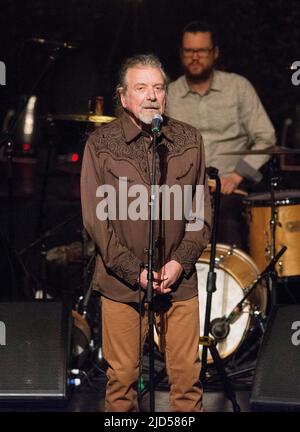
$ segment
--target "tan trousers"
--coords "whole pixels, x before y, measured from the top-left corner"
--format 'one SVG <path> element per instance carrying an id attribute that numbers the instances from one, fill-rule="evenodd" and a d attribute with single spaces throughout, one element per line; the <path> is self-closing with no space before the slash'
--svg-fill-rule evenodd
<path id="1" fill-rule="evenodd" d="M 163 334 L 166 367 L 170 388 L 170 407 L 172 411 L 192 412 L 202 411 L 202 390 L 199 379 L 200 369 L 199 344 L 199 324 L 198 297 L 172 303 L 163 314 L 163 318 L 159 319 L 159 314 L 154 313 L 160 327 L 164 328 Z M 108 364 L 107 376 L 108 380 L 106 389 L 105 410 L 111 412 L 116 411 L 121 412 L 138 411 L 137 384 L 139 373 L 140 349 L 140 314 L 133 306 L 113 301 L 102 297 L 102 332 L 103 354 Z M 145 340 L 148 326 L 148 315 L 147 310 L 142 315 L 142 344 Z"/>

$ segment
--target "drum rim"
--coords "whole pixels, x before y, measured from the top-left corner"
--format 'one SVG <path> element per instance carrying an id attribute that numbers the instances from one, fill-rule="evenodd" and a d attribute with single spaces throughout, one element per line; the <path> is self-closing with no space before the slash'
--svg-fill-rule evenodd
<path id="1" fill-rule="evenodd" d="M 216 248 L 216 253 L 218 250 L 218 248 L 223 248 L 226 250 L 232 249 L 234 251 L 238 251 L 237 257 L 241 258 L 241 257 L 245 259 L 245 261 L 255 273 L 254 277 L 251 282 L 255 280 L 259 275 L 261 273 L 256 263 L 250 255 L 244 251 L 236 247 L 227 244 L 221 243 L 217 243 Z M 236 282 L 240 285 L 238 280 L 236 276 L 232 272 L 228 270 L 222 261 L 217 267 L 224 270 L 233 277 Z M 203 251 L 201 255 L 198 259 L 196 263 L 201 262 L 209 263 L 209 256 L 207 260 L 200 259 L 205 250 L 206 251 L 210 252 L 211 244 L 209 244 Z M 268 305 L 268 295 L 264 303 L 264 299 L 261 299 L 262 301 L 260 305 L 261 311 L 266 312 Z M 243 290 L 248 287 L 246 284 L 243 288 Z"/>
<path id="2" fill-rule="evenodd" d="M 254 261 L 251 256 L 241 249 L 238 248 L 232 245 L 230 245 L 223 243 L 217 243 L 216 248 L 216 252 L 219 248 L 224 249 L 227 251 L 231 249 L 234 251 L 238 251 L 238 255 L 242 256 L 245 260 L 246 262 L 251 264 L 258 276 L 260 272 L 257 265 Z M 205 251 L 210 252 L 211 250 L 211 245 L 209 244 L 202 252 L 196 263 L 199 262 L 204 261 L 200 259 L 202 255 Z M 224 269 L 224 264 L 221 262 L 218 266 L 219 268 Z M 210 257 L 209 256 L 207 262 L 209 262 Z"/>

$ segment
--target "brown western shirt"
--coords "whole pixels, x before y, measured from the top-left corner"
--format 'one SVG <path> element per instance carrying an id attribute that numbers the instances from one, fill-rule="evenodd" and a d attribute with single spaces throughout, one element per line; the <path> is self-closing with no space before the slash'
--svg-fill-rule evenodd
<path id="1" fill-rule="evenodd" d="M 149 226 L 149 199 L 146 206 L 147 217 L 134 218 L 129 217 L 130 206 L 135 206 L 138 195 L 133 192 L 142 185 L 150 197 L 152 149 L 150 137 L 133 123 L 129 115 L 125 112 L 121 117 L 108 124 L 100 126 L 90 136 L 85 147 L 81 175 L 81 196 L 83 221 L 85 228 L 96 245 L 97 254 L 95 271 L 93 278 L 93 287 L 107 297 L 114 300 L 124 302 L 139 302 L 139 287 L 137 283 L 141 269 L 147 264 L 147 257 Z M 183 192 L 185 185 L 192 185 L 193 206 L 196 199 L 196 185 L 203 185 L 204 191 L 202 228 L 194 231 L 187 231 L 187 219 L 176 216 L 171 204 L 170 217 L 155 221 L 156 258 L 155 267 L 156 271 L 165 263 L 174 259 L 182 265 L 184 270 L 181 276 L 174 286 L 170 295 L 170 301 L 177 301 L 191 298 L 198 293 L 197 278 L 195 265 L 210 238 L 211 214 L 211 204 L 205 169 L 204 150 L 201 135 L 195 128 L 173 119 L 165 117 L 158 140 L 157 173 L 157 184 L 169 186 L 178 185 Z M 99 205 L 102 209 L 109 199 L 112 205 L 108 218 L 99 217 Z M 106 195 L 97 188 L 106 186 L 108 190 Z M 138 209 L 145 208 L 142 204 Z"/>

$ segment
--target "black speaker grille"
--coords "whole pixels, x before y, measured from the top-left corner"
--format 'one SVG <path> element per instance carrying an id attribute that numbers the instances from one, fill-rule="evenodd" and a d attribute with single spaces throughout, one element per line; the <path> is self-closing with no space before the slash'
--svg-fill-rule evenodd
<path id="1" fill-rule="evenodd" d="M 295 330 L 292 330 L 292 324 L 297 321 L 300 322 L 300 306 L 296 305 L 277 305 L 271 313 L 258 358 L 255 374 L 250 402 L 252 409 L 256 410 L 263 409 L 272 409 L 277 410 L 288 409 L 300 409 L 300 345 L 295 345 L 292 340 L 292 336 Z"/>
<path id="2" fill-rule="evenodd" d="M 47 397 L 56 396 L 66 396 L 68 356 L 68 337 L 69 331 L 67 322 L 64 318 L 63 304 L 59 302 L 50 302 L 39 301 L 33 302 L 0 303 L 0 320 L 6 325 L 6 344 L 0 347 L 0 362 L 1 366 L 0 381 L 0 397 L 7 394 L 12 397 L 33 396 Z"/>

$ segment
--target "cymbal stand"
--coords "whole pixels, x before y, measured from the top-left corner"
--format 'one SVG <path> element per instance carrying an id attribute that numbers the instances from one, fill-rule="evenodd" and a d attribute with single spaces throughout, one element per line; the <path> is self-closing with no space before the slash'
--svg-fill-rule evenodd
<path id="1" fill-rule="evenodd" d="M 212 233 L 210 263 L 207 279 L 207 291 L 206 308 L 204 326 L 204 333 L 203 337 L 200 337 L 200 344 L 202 344 L 202 367 L 200 377 L 202 384 L 205 388 L 207 363 L 207 350 L 209 349 L 214 362 L 223 384 L 225 394 L 232 404 L 234 412 L 239 412 L 240 408 L 236 400 L 234 391 L 216 347 L 216 342 L 213 338 L 209 336 L 212 295 L 216 290 L 216 273 L 214 270 L 216 249 L 217 229 L 217 225 L 219 213 L 220 196 L 221 186 L 220 180 L 217 174 L 212 174 L 211 177 L 216 180 L 216 189 L 214 193 L 214 216 Z"/>
<path id="2" fill-rule="evenodd" d="M 43 227 L 43 223 L 45 215 L 45 206 L 47 198 L 47 191 L 50 172 L 50 167 L 51 161 L 55 146 L 54 133 L 54 124 L 53 119 L 49 117 L 47 120 L 47 130 L 48 136 L 47 147 L 46 160 L 45 167 L 43 167 L 42 180 L 42 185 L 40 193 L 39 202 L 39 208 L 36 226 L 35 232 L 36 236 L 40 235 L 42 231 Z"/>
<path id="3" fill-rule="evenodd" d="M 280 177 L 276 174 L 278 162 L 275 154 L 270 162 L 270 191 L 271 207 L 270 230 L 271 239 L 270 252 L 270 256 L 272 261 L 276 254 L 276 229 L 278 222 L 278 214 L 276 206 L 275 191 L 279 183 Z M 278 277 L 277 272 L 275 266 L 270 267 L 268 283 L 270 292 L 270 307 L 272 308 L 277 302 L 276 282 Z"/>

